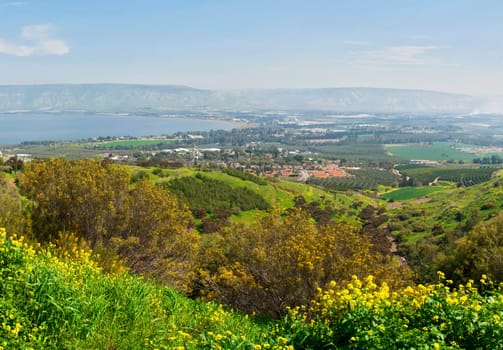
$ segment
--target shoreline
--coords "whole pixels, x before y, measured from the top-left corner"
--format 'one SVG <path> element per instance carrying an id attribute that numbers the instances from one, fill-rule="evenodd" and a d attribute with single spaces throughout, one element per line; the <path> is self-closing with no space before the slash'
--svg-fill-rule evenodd
<path id="1" fill-rule="evenodd" d="M 127 120 L 136 120 L 136 124 L 142 124 L 141 119 L 148 119 L 147 124 L 156 123 L 155 119 L 165 124 L 173 122 L 175 124 L 179 122 L 185 123 L 185 126 L 180 126 L 179 130 L 175 127 L 168 133 L 161 133 L 157 134 L 150 132 L 146 132 L 143 134 L 132 135 L 128 133 L 121 135 L 108 135 L 117 140 L 121 137 L 132 137 L 136 139 L 162 139 L 168 136 L 178 133 L 191 134 L 206 132 L 210 130 L 221 130 L 242 129 L 252 126 L 244 121 L 237 121 L 214 118 L 209 118 L 192 116 L 188 117 L 179 116 L 145 115 L 137 115 L 131 114 L 125 115 L 109 114 L 105 115 L 101 114 L 85 113 L 72 113 L 67 117 L 70 119 L 75 116 L 82 120 L 82 116 L 88 115 L 93 118 L 106 118 L 115 119 L 116 123 L 122 121 L 127 122 Z M 48 137 L 44 139 L 31 139 L 30 135 L 21 141 L 10 142 L 5 138 L 5 142 L 0 135 L 0 145 L 3 147 L 11 147 L 20 146 L 24 143 L 34 143 L 50 141 L 68 143 L 81 141 L 83 139 L 103 137 L 102 132 L 96 129 L 95 136 L 75 137 L 68 137 L 54 134 L 54 137 Z M 46 116 L 65 119 L 65 113 L 40 113 L 42 121 Z M 16 115 L 23 116 L 38 114 L 39 113 L 20 113 Z M 213 124 L 211 128 L 200 126 L 204 123 Z M 8 118 L 15 117 L 13 113 Z M 5 115 L 0 112 L 0 116 Z M 38 119 L 35 115 L 34 120 Z"/>

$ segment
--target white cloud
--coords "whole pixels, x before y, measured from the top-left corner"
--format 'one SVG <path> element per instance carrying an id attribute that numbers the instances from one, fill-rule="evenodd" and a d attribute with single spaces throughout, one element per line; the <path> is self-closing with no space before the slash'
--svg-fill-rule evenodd
<path id="1" fill-rule="evenodd" d="M 51 31 L 53 31 L 53 26 L 51 25 L 29 25 L 31 26 L 26 26 L 21 29 L 21 37 L 25 38 L 26 39 L 35 39 L 33 40 L 49 38 Z"/>
<path id="2" fill-rule="evenodd" d="M 393 46 L 375 50 L 361 52 L 363 57 L 359 61 L 362 63 L 381 64 L 390 65 L 394 64 L 403 65 L 422 65 L 428 63 L 424 56 L 431 51 L 440 48 L 436 46 L 422 46 L 405 45 L 401 46 Z"/>
<path id="3" fill-rule="evenodd" d="M 0 38 L 0 53 L 16 56 L 49 55 L 64 55 L 69 52 L 69 48 L 65 41 L 54 37 L 53 35 L 54 29 L 52 25 L 30 25 L 22 28 L 20 33 L 21 41 L 20 43 L 10 42 Z"/>

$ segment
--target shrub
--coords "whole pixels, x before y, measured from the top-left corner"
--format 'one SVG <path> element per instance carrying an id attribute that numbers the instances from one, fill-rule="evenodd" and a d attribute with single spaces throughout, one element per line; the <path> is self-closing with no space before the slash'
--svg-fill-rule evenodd
<path id="1" fill-rule="evenodd" d="M 295 348 L 304 349 L 407 349 L 411 348 L 438 349 L 494 349 L 503 347 L 503 300 L 501 296 L 501 289 L 484 295 L 478 293 L 471 282 L 454 288 L 451 281 L 442 280 L 438 283 L 425 286 L 408 287 L 399 292 L 391 292 L 389 287 L 384 283 L 378 286 L 370 275 L 363 281 L 354 276 L 352 281 L 344 289 L 337 289 L 337 285 L 334 281 L 324 290 L 319 290 L 315 302 L 308 308 L 293 308 L 284 319 L 280 331 L 291 340 Z M 488 283 L 483 278 L 480 283 Z"/>
<path id="2" fill-rule="evenodd" d="M 202 269 L 200 280 L 205 295 L 246 312 L 255 312 L 277 317 L 285 311 L 286 307 L 307 304 L 314 296 L 318 287 L 324 287 L 332 280 L 338 280 L 342 284 L 354 274 L 364 276 L 372 271 L 378 275 L 378 279 L 388 281 L 395 286 L 400 284 L 409 277 L 407 268 L 401 268 L 389 257 L 373 252 L 369 238 L 358 233 L 356 229 L 347 224 L 317 225 L 305 211 L 293 209 L 283 216 L 276 213 L 266 216 L 255 225 L 231 224 L 218 234 L 207 238 L 203 245 L 201 261 Z M 214 255 L 219 257 L 218 264 L 214 262 Z M 209 245 L 211 249 L 206 250 Z"/>

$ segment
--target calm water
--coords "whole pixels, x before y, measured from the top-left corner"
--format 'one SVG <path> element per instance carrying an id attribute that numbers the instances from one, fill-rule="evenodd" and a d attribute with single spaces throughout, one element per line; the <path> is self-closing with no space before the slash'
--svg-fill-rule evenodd
<path id="1" fill-rule="evenodd" d="M 231 129 L 231 125 L 214 121 L 152 117 L 122 116 L 87 114 L 66 114 L 32 113 L 0 114 L 0 144 L 16 144 L 26 141 L 55 140 L 76 140 L 104 136 L 132 136 L 136 137 L 153 135 L 170 134 L 177 132 L 217 130 L 222 129 L 226 130 Z"/>

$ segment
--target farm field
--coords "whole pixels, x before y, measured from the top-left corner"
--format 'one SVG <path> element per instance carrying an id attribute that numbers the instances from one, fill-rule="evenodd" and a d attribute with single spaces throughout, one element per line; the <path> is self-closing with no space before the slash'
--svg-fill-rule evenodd
<path id="1" fill-rule="evenodd" d="M 409 187 L 401 188 L 397 190 L 383 194 L 382 198 L 390 200 L 398 201 L 402 201 L 412 199 L 416 199 L 424 197 L 432 193 L 452 188 L 452 186 L 422 186 L 418 187 Z"/>
<path id="2" fill-rule="evenodd" d="M 358 144 L 356 145 L 328 145 L 312 147 L 312 149 L 329 158 L 344 159 L 367 161 L 386 161 L 391 159 L 382 145 L 374 144 Z"/>
<path id="3" fill-rule="evenodd" d="M 145 146 L 158 145 L 169 145 L 174 141 L 170 139 L 138 139 L 136 140 L 123 140 L 111 141 L 98 144 L 94 144 L 94 147 L 102 149 L 108 148 L 110 149 L 114 149 L 127 148 L 125 149 L 136 148 Z"/>
<path id="4" fill-rule="evenodd" d="M 397 167 L 403 174 L 409 176 L 414 184 L 419 185 L 425 185 L 436 181 L 437 180 L 454 182 L 462 186 L 471 186 L 485 182 L 489 180 L 493 174 L 499 168 L 495 167 L 477 167 L 455 166 L 443 166 L 435 167 L 407 165 Z"/>
<path id="5" fill-rule="evenodd" d="M 385 145 L 385 149 L 395 157 L 402 160 L 420 160 L 443 161 L 449 161 L 447 160 L 470 162 L 477 156 L 474 154 L 457 150 L 458 147 L 465 147 L 469 145 L 450 143 L 452 142 L 433 142 L 435 143 L 421 144 L 416 143 L 410 144 L 392 144 Z"/>
<path id="6" fill-rule="evenodd" d="M 347 190 L 351 189 L 358 190 L 364 190 L 368 189 L 377 190 L 381 186 L 397 186 L 399 181 L 399 177 L 387 170 L 375 169 L 362 169 L 358 170 L 348 170 L 348 173 L 352 175 L 348 177 L 334 177 L 326 179 L 318 179 L 314 178 L 309 180 L 309 183 L 317 185 L 328 189 L 343 190 Z"/>
<path id="7" fill-rule="evenodd" d="M 84 143 L 74 142 L 53 142 L 55 143 L 43 144 L 25 144 L 11 147 L 9 150 L 11 154 L 24 153 L 29 154 L 36 158 L 64 158 L 73 159 L 96 158 L 100 157 L 101 150 L 87 149 L 89 148 L 84 147 Z"/>

